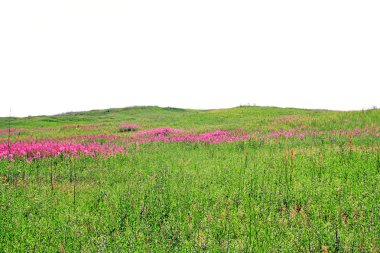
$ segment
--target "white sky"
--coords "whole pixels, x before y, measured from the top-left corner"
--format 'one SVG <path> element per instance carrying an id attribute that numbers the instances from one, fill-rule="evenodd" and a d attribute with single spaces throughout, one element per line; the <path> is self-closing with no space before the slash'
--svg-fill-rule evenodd
<path id="1" fill-rule="evenodd" d="M 154 105 L 187 108 L 222 108 L 250 104 L 286 107 L 321 108 L 345 110 L 380 107 L 380 1 L 324 0 L 267 0 L 263 1 L 245 0 L 102 0 L 2 0 L 0 4 L 0 116 L 8 116 L 11 106 L 13 116 L 56 114 L 62 112 L 139 105 Z"/>

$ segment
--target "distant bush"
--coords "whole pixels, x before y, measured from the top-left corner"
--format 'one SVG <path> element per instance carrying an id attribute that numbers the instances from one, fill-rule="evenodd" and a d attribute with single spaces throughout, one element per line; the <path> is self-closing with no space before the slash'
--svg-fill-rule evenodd
<path id="1" fill-rule="evenodd" d="M 141 128 L 140 127 L 138 124 L 125 123 L 121 123 L 119 126 L 119 131 L 122 132 L 128 132 L 135 131 Z"/>

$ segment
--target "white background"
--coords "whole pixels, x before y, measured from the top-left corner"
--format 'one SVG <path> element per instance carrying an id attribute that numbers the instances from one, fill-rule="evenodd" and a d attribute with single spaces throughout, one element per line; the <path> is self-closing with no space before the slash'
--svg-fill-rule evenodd
<path id="1" fill-rule="evenodd" d="M 315 1 L 301 0 L 268 0 L 262 1 L 226 0 L 193 0 L 189 1 L 173 0 L 45 0 L 2 0 L 0 4 L 0 116 L 8 116 L 11 106 L 13 116 L 22 116 L 59 113 L 73 111 L 139 105 L 153 105 L 189 108 L 222 108 L 250 104 L 286 107 L 319 108 L 342 110 L 358 110 L 380 105 L 380 1 L 322 0 Z"/>

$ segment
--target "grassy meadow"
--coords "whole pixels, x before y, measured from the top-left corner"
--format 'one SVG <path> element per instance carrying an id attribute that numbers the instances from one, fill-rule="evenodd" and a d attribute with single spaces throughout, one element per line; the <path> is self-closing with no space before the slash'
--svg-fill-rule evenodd
<path id="1" fill-rule="evenodd" d="M 0 252 L 380 252 L 380 109 L 346 112 L 247 106 L 228 109 L 208 110 L 193 110 L 153 107 L 137 107 L 69 113 L 60 115 L 19 118 L 0 118 L 0 141 L 3 145 L 3 158 L 0 157 Z M 37 149 L 26 148 L 22 156 L 9 157 L 13 147 L 33 142 L 33 148 L 43 141 L 86 145 L 94 142 L 104 145 L 121 147 L 121 151 L 106 154 L 80 152 L 74 155 L 57 151 L 57 155 L 36 156 Z M 163 127 L 182 131 L 153 136 L 150 140 L 138 132 Z M 138 124 L 140 130 L 122 133 L 118 127 L 124 122 Z M 230 140 L 225 141 L 217 130 L 223 130 Z M 185 140 L 177 137 L 189 133 Z M 9 123 L 11 129 L 8 143 Z M 215 144 L 212 138 L 219 138 Z"/>

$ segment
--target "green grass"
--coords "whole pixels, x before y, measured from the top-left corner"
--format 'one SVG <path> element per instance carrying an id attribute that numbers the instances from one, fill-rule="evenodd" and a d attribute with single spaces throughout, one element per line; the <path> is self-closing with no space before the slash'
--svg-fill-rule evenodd
<path id="1" fill-rule="evenodd" d="M 360 135 L 350 137 L 343 135 L 329 135 L 273 140 L 255 139 L 218 145 L 175 143 L 145 143 L 131 149 L 129 154 L 97 159 L 85 157 L 74 159 L 62 157 L 25 163 L 25 161 L 0 161 L 0 252 L 320 252 L 325 245 L 329 252 L 380 252 L 380 137 Z M 251 107 L 201 111 L 153 107 L 136 107 L 66 114 L 57 116 L 11 119 L 12 127 L 29 130 L 12 136 L 12 140 L 103 133 L 118 134 L 118 125 L 122 122 L 139 123 L 144 129 L 166 126 L 187 129 L 195 129 L 200 132 L 216 129 L 243 129 L 265 133 L 282 129 L 290 129 L 301 126 L 324 131 L 361 128 L 380 128 L 380 110 L 372 110 L 352 112 Z M 62 126 L 98 124 L 96 128 L 85 130 L 79 127 L 66 129 Z M 297 116 L 296 120 L 281 122 L 275 120 L 288 115 Z M 4 117 L 0 122 L 0 129 L 8 127 L 8 120 Z M 54 128 L 44 132 L 35 128 Z"/>
<path id="2" fill-rule="evenodd" d="M 320 110 L 311 110 L 287 108 L 244 106 L 229 109 L 209 110 L 195 110 L 171 108 L 149 107 L 132 107 L 116 109 L 98 110 L 83 112 L 68 113 L 54 116 L 43 116 L 20 118 L 11 118 L 11 128 L 25 128 L 27 129 L 60 127 L 68 125 L 103 124 L 103 125 L 116 126 L 122 122 L 133 122 L 148 127 L 169 126 L 173 127 L 205 129 L 210 128 L 252 129 L 267 125 L 276 118 L 288 115 L 296 115 L 300 116 L 300 123 L 310 123 L 322 128 L 337 127 L 341 123 L 349 127 L 359 127 L 373 123 L 379 123 L 379 109 L 361 111 L 343 112 Z M 6 117 L 0 118 L 0 129 L 4 129 L 8 128 L 9 119 Z M 344 122 L 345 118 L 350 118 L 350 122 Z"/>

